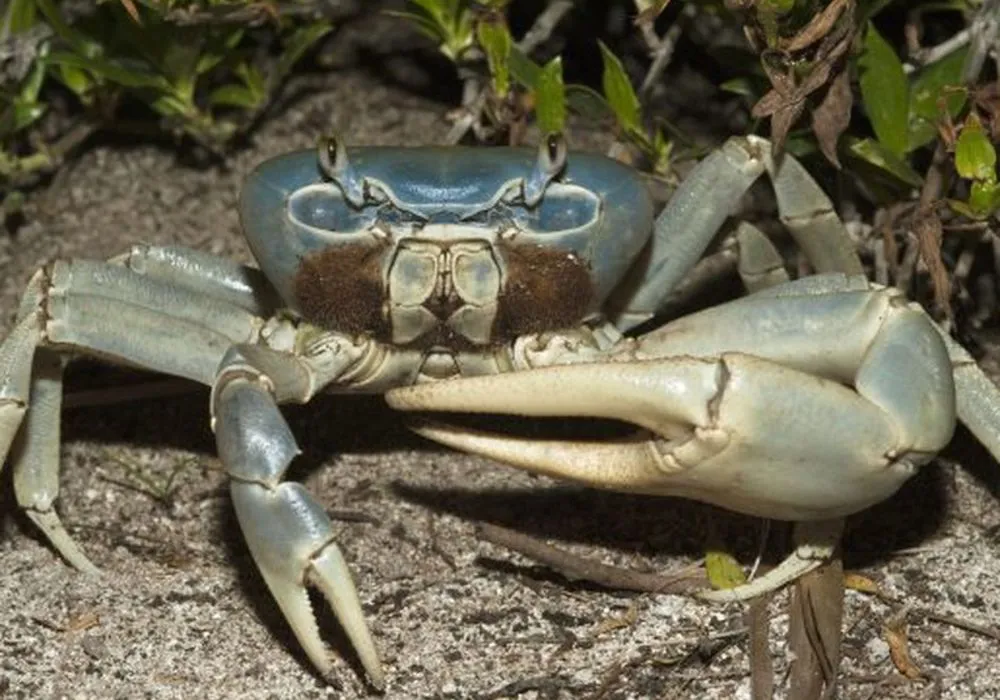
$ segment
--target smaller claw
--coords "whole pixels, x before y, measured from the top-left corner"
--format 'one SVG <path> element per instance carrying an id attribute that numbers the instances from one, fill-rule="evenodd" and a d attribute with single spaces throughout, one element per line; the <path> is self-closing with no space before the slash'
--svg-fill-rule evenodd
<path id="1" fill-rule="evenodd" d="M 234 505 L 248 544 L 263 577 L 303 649 L 314 666 L 325 675 L 333 670 L 332 658 L 320 636 L 314 613 L 306 591 L 306 583 L 314 585 L 322 592 L 356 652 L 374 687 L 381 689 L 384 685 L 384 674 L 376 647 L 366 623 L 351 573 L 340 549 L 332 539 L 332 530 L 324 512 L 300 485 L 286 482 L 273 491 L 254 483 L 242 483 L 234 481 L 231 485 Z"/>
<path id="2" fill-rule="evenodd" d="M 237 518 L 255 562 L 310 661 L 324 675 L 332 670 L 331 657 L 321 638 L 306 589 L 307 583 L 315 585 L 325 596 L 374 686 L 383 688 L 384 675 L 375 644 L 367 627 L 352 577 L 342 554 L 334 541 L 334 529 L 322 506 L 298 483 L 280 481 L 290 463 L 300 451 L 266 384 L 225 376 L 217 385 L 214 397 L 214 422 L 219 453 L 230 474 L 230 490 Z"/>

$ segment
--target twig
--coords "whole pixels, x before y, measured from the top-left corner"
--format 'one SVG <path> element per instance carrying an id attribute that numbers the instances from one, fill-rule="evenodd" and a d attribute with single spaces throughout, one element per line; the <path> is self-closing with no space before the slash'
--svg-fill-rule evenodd
<path id="1" fill-rule="evenodd" d="M 749 634 L 749 655 L 750 659 L 752 696 L 754 700 L 772 700 L 774 691 L 774 670 L 769 643 L 769 605 L 774 595 L 773 591 L 755 599 L 751 602 L 747 615 Z"/>
<path id="2" fill-rule="evenodd" d="M 913 61 L 903 64 L 904 72 L 909 75 L 923 67 L 934 63 L 944 57 L 969 43 L 972 37 L 972 29 L 967 27 L 936 46 L 923 48 L 916 55 L 912 56 Z"/>
<path id="3" fill-rule="evenodd" d="M 550 37 L 552 33 L 568 12 L 573 8 L 574 4 L 573 0 L 554 0 L 547 5 L 545 10 L 538 16 L 532 26 L 524 35 L 517 45 L 523 53 L 530 54 Z"/>
<path id="4" fill-rule="evenodd" d="M 234 24 L 257 26 L 279 18 L 298 17 L 312 17 L 339 20 L 354 16 L 360 13 L 362 5 L 354 0 L 314 0 L 307 2 L 272 3 L 251 3 L 243 6 L 231 7 L 222 7 L 206 10 L 202 10 L 195 7 L 184 7 L 171 10 L 164 15 L 165 20 L 179 26 Z"/>
<path id="5" fill-rule="evenodd" d="M 479 528 L 479 535 L 482 539 L 517 552 L 551 568 L 570 580 L 588 581 L 611 589 L 658 593 L 689 593 L 706 586 L 708 582 L 702 568 L 693 566 L 668 574 L 642 572 L 606 565 L 573 555 L 565 551 L 546 544 L 535 538 L 496 525 L 482 524 Z"/>
<path id="6" fill-rule="evenodd" d="M 22 187 L 30 183 L 34 178 L 57 169 L 69 153 L 81 144 L 99 128 L 97 124 L 87 121 L 81 121 L 76 124 L 53 144 L 41 148 L 31 155 L 15 160 L 14 167 L 7 171 L 0 162 L 0 181 L 7 177 L 10 185 L 14 187 Z"/>
<path id="7" fill-rule="evenodd" d="M 998 641 L 1000 641 L 1000 629 L 995 628 L 965 620 L 951 616 L 923 609 L 912 611 L 921 616 L 926 620 L 948 625 Z"/>
<path id="8" fill-rule="evenodd" d="M 645 21 L 640 24 L 641 33 L 649 48 L 653 53 L 653 60 L 641 84 L 639 92 L 643 97 L 647 97 L 653 86 L 670 64 L 683 28 L 682 22 L 695 16 L 697 10 L 693 4 L 686 4 L 677 19 L 667 30 L 662 38 L 658 38 L 653 30 L 652 21 Z"/>
<path id="9" fill-rule="evenodd" d="M 970 48 L 963 65 L 962 76 L 963 83 L 970 84 L 977 81 L 987 56 L 997 45 L 998 34 L 1000 34 L 1000 0 L 986 0 L 976 14 L 971 23 L 971 35 Z"/>
<path id="10" fill-rule="evenodd" d="M 476 130 L 486 106 L 488 98 L 488 82 L 481 80 L 477 72 L 465 77 L 463 88 L 463 114 L 457 119 L 445 138 L 447 144 L 457 144 L 470 129 Z M 549 38 L 557 25 L 574 6 L 573 0 L 552 0 L 516 45 L 523 54 L 528 55 Z"/>

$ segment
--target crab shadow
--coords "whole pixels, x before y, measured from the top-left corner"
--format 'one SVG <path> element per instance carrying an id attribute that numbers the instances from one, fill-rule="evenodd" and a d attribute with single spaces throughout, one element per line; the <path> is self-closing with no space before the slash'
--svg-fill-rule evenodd
<path id="1" fill-rule="evenodd" d="M 540 540 L 555 540 L 559 544 L 581 545 L 635 555 L 644 569 L 658 557 L 696 559 L 702 557 L 708 547 L 720 546 L 746 563 L 758 556 L 765 521 L 685 499 L 617 493 L 561 484 L 479 490 L 456 488 L 440 489 L 398 481 L 393 489 L 395 496 L 438 513 L 445 513 L 466 521 L 500 526 Z M 944 470 L 929 465 L 907 483 L 890 499 L 849 518 L 843 546 L 844 566 L 854 569 L 878 566 L 897 551 L 926 543 L 942 526 L 945 521 L 949 480 Z M 790 552 L 790 523 L 772 520 L 762 561 L 775 565 Z M 521 567 L 499 559 L 484 556 L 478 561 L 484 568 L 518 572 L 533 579 L 562 578 L 539 566 Z M 564 581 L 566 585 L 579 589 L 595 588 L 586 582 Z"/>

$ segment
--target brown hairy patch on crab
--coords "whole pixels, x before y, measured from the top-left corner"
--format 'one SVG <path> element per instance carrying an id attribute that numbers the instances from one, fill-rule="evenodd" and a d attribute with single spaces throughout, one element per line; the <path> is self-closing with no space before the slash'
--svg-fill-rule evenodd
<path id="1" fill-rule="evenodd" d="M 570 328 L 579 324 L 589 312 L 594 292 L 588 268 L 575 254 L 543 246 L 533 245 L 501 246 L 499 251 L 506 263 L 506 280 L 500 295 L 497 314 L 491 335 L 495 341 L 502 342 L 526 334 Z"/>
<path id="2" fill-rule="evenodd" d="M 331 246 L 302 258 L 294 280 L 294 293 L 299 312 L 310 322 L 327 329 L 354 334 L 365 333 L 381 337 L 389 331 L 383 308 L 385 294 L 382 269 L 385 247 L 362 244 L 347 245 Z"/>

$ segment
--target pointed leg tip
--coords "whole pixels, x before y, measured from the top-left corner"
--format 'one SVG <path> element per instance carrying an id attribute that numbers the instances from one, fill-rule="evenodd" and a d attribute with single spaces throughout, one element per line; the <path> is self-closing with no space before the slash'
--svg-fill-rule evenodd
<path id="1" fill-rule="evenodd" d="M 24 511 L 27 516 L 43 533 L 49 542 L 58 552 L 66 562 L 85 575 L 98 579 L 102 578 L 101 571 L 94 565 L 65 528 L 56 512 L 52 510 L 37 510 L 29 508 Z"/>
<path id="2" fill-rule="evenodd" d="M 331 542 L 312 560 L 308 580 L 322 592 L 355 651 L 372 685 L 378 689 L 384 688 L 385 678 L 377 648 L 366 622 L 361 603 L 348 566 L 340 549 L 336 544 Z"/>

